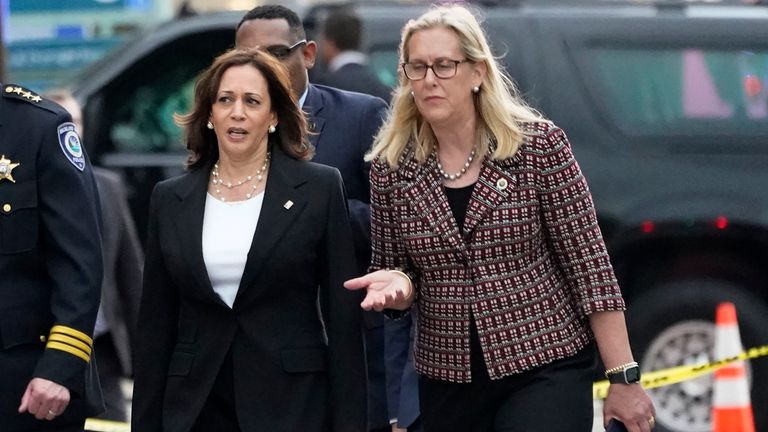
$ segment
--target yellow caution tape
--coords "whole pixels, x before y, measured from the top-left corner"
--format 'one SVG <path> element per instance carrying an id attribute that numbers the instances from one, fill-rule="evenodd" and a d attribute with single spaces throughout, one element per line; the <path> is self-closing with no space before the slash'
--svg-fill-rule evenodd
<path id="1" fill-rule="evenodd" d="M 725 358 L 717 361 L 691 365 L 679 366 L 662 370 L 643 373 L 641 384 L 644 388 L 649 389 L 675 384 L 696 378 L 711 373 L 720 368 L 733 362 L 754 359 L 768 355 L 768 345 L 751 348 L 736 356 Z M 92 432 L 130 432 L 130 424 L 121 422 L 89 418 L 85 424 L 85 431 Z M 609 385 L 607 379 L 593 383 L 593 399 L 603 399 L 607 396 Z"/>
<path id="2" fill-rule="evenodd" d="M 737 355 L 712 362 L 703 363 L 696 365 L 691 365 L 679 366 L 662 370 L 650 372 L 646 372 L 642 374 L 641 385 L 646 389 L 650 389 L 678 383 L 696 378 L 711 373 L 720 368 L 728 364 L 738 361 L 753 359 L 768 355 L 768 345 L 751 348 Z M 609 385 L 607 379 L 593 383 L 593 399 L 603 399 L 607 396 Z"/>

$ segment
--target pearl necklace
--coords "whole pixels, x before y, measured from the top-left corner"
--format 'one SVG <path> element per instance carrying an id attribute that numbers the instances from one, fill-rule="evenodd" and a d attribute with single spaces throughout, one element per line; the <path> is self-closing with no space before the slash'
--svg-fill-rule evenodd
<path id="1" fill-rule="evenodd" d="M 474 159 L 476 152 L 477 147 L 475 146 L 470 153 L 468 159 L 464 164 L 459 172 L 455 174 L 450 174 L 445 171 L 440 162 L 438 153 L 436 147 L 435 151 L 435 155 L 437 162 L 437 166 L 440 174 L 446 179 L 451 181 L 456 180 L 463 176 L 471 165 Z"/>
<path id="2" fill-rule="evenodd" d="M 270 161 L 271 153 L 267 152 L 264 163 L 260 169 L 258 169 L 254 175 L 249 175 L 243 180 L 234 183 L 225 181 L 220 175 L 218 162 L 215 163 L 211 174 L 212 174 L 211 182 L 218 197 L 222 201 L 228 201 L 221 192 L 220 186 L 223 185 L 229 189 L 236 188 L 246 183 L 256 180 L 253 184 L 251 190 L 245 194 L 246 199 L 250 199 L 262 180 Z"/>

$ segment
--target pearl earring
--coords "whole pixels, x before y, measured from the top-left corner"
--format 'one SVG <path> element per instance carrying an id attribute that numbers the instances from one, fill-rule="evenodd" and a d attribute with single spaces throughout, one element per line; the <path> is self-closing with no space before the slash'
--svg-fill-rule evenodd
<path id="1" fill-rule="evenodd" d="M 479 86 L 475 86 L 472 88 L 472 92 L 475 94 L 479 93 L 480 89 L 480 87 Z"/>
<path id="2" fill-rule="evenodd" d="M 214 126 L 211 121 L 208 121 L 206 125 L 208 129 L 212 129 L 211 130 L 215 127 Z"/>
<path id="3" fill-rule="evenodd" d="M 414 91 L 410 91 L 410 94 L 412 98 L 416 98 L 415 97 Z"/>
<path id="4" fill-rule="evenodd" d="M 270 125 L 268 129 L 268 131 L 270 134 L 275 132 L 276 131 L 276 127 L 274 125 Z"/>

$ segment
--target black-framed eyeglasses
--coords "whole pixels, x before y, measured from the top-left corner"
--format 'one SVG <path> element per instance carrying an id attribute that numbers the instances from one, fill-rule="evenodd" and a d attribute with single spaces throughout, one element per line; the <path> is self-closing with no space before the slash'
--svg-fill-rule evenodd
<path id="1" fill-rule="evenodd" d="M 307 43 L 307 39 L 303 39 L 290 46 L 280 45 L 275 45 L 267 47 L 264 49 L 279 60 L 283 60 L 290 56 L 293 51 L 298 47 L 302 45 Z"/>
<path id="2" fill-rule="evenodd" d="M 459 63 L 471 62 L 466 59 L 462 60 L 440 59 L 431 65 L 421 62 L 406 62 L 401 64 L 406 77 L 412 81 L 420 80 L 425 78 L 428 69 L 431 69 L 436 77 L 442 79 L 450 79 L 456 75 Z"/>

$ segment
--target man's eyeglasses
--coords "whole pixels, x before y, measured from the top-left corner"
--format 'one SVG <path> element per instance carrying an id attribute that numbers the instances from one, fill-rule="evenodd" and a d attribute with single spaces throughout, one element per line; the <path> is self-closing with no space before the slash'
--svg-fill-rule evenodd
<path id="1" fill-rule="evenodd" d="M 302 45 L 307 43 L 306 39 L 303 39 L 290 46 L 279 45 L 275 45 L 271 46 L 265 48 L 266 51 L 275 57 L 279 60 L 283 60 L 290 56 L 293 51 L 298 47 Z"/>
<path id="2" fill-rule="evenodd" d="M 406 62 L 401 64 L 406 77 L 412 81 L 420 80 L 425 78 L 428 69 L 431 69 L 436 77 L 442 79 L 449 79 L 455 76 L 457 71 L 458 65 L 462 63 L 469 62 L 469 60 L 462 60 L 440 59 L 431 65 L 421 62 Z"/>

